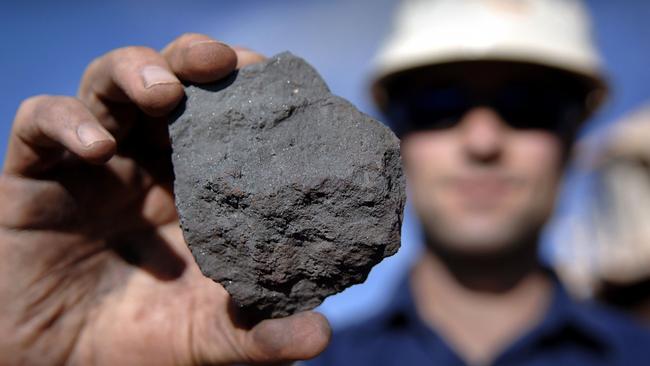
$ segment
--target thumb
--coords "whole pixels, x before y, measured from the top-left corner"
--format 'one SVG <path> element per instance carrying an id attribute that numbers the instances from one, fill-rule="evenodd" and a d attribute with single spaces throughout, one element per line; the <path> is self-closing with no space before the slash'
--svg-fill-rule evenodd
<path id="1" fill-rule="evenodd" d="M 244 351 L 254 363 L 273 363 L 309 359 L 318 355 L 327 347 L 331 337 L 331 328 L 326 318 L 321 314 L 314 312 L 301 312 L 285 318 L 264 320 L 252 328 L 247 335 L 244 346 Z"/>

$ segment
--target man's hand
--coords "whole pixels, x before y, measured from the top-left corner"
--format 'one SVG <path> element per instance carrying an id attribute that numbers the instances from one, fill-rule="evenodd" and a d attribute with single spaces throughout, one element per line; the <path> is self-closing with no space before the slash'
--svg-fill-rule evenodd
<path id="1" fill-rule="evenodd" d="M 251 328 L 239 324 L 225 288 L 202 275 L 181 235 L 172 192 L 173 179 L 166 115 L 184 98 L 181 80 L 205 82 L 218 80 L 243 65 L 261 60 L 262 56 L 243 49 L 236 50 L 203 35 L 187 34 L 174 41 L 160 53 L 145 47 L 131 47 L 114 50 L 90 63 L 83 77 L 77 98 L 57 96 L 38 96 L 24 101 L 16 114 L 0 184 L 0 364 L 153 365 L 169 365 L 277 362 L 314 357 L 326 346 L 331 332 L 325 318 L 310 311 L 278 320 L 265 320 Z"/>

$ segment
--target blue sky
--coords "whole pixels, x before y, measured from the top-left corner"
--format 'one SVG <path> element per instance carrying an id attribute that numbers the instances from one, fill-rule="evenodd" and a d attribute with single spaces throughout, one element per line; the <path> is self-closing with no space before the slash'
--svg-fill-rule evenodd
<path id="1" fill-rule="evenodd" d="M 368 63 L 388 29 L 396 2 L 392 0 L 305 0 L 177 1 L 164 0 L 62 1 L 26 1 L 4 1 L 0 6 L 0 67 L 3 71 L 3 86 L 0 101 L 0 150 L 3 157 L 12 119 L 21 100 L 35 94 L 55 94 L 74 95 L 78 81 L 85 67 L 92 59 L 113 48 L 131 45 L 145 45 L 159 49 L 176 36 L 184 32 L 202 32 L 231 44 L 245 45 L 270 56 L 287 49 L 307 59 L 319 70 L 334 92 L 348 99 L 364 111 L 374 114 L 367 92 L 369 67 Z M 613 94 L 607 105 L 587 127 L 587 131 L 599 132 L 609 123 L 650 98 L 650 2 L 641 0 L 590 0 L 588 4 L 594 15 L 598 43 L 603 53 L 613 86 Z M 413 237 L 417 225 L 408 213 L 404 231 L 404 245 L 399 254 L 385 261 L 373 270 L 368 281 L 326 301 L 322 308 L 336 327 L 370 314 L 383 304 L 412 259 L 417 255 L 418 246 Z M 572 212 L 588 186 L 586 176 L 579 171 L 573 171 L 560 208 L 564 212 Z"/>

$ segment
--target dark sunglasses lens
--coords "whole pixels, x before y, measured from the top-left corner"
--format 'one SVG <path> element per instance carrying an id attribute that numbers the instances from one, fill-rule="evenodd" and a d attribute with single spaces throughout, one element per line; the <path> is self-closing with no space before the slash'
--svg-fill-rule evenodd
<path id="1" fill-rule="evenodd" d="M 553 132 L 560 132 L 564 129 L 578 124 L 583 111 L 580 95 L 559 85 L 542 85 L 531 83 L 510 85 L 495 93 L 493 98 L 492 107 L 496 109 L 508 124 L 517 129 L 534 129 L 547 130 Z"/>
<path id="2" fill-rule="evenodd" d="M 584 91 L 565 83 L 523 81 L 518 83 L 510 83 L 490 90 L 474 91 L 462 87 L 434 88 L 415 92 L 393 100 L 388 109 L 388 117 L 398 134 L 413 131 L 446 129 L 455 126 L 470 109 L 481 106 L 492 108 L 503 118 L 504 122 L 516 129 L 532 129 L 549 131 L 560 134 L 565 134 L 578 125 L 585 114 Z"/>
<path id="3" fill-rule="evenodd" d="M 409 131 L 442 129 L 451 127 L 460 120 L 465 112 L 471 108 L 471 101 L 466 92 L 459 88 L 443 88 L 424 91 L 401 97 L 393 101 L 389 107 L 389 117 L 393 122 L 394 125 L 400 125 L 402 130 Z"/>

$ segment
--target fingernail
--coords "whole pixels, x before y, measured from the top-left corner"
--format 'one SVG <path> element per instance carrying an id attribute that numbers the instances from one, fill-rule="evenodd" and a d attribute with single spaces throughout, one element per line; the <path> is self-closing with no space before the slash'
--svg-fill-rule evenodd
<path id="1" fill-rule="evenodd" d="M 112 136 L 108 132 L 104 130 L 100 127 L 93 123 L 83 123 L 78 126 L 76 131 L 79 141 L 86 147 L 88 147 L 95 143 L 102 141 L 109 141 L 113 140 Z"/>
<path id="2" fill-rule="evenodd" d="M 155 65 L 149 65 L 144 67 L 141 71 L 144 87 L 148 89 L 154 86 L 164 84 L 179 84 L 180 82 L 177 77 L 168 70 L 162 67 Z"/>
<path id="3" fill-rule="evenodd" d="M 189 48 L 191 48 L 200 45 L 212 44 L 221 46 L 226 47 L 230 47 L 224 43 L 214 40 L 196 40 L 189 43 Z"/>

